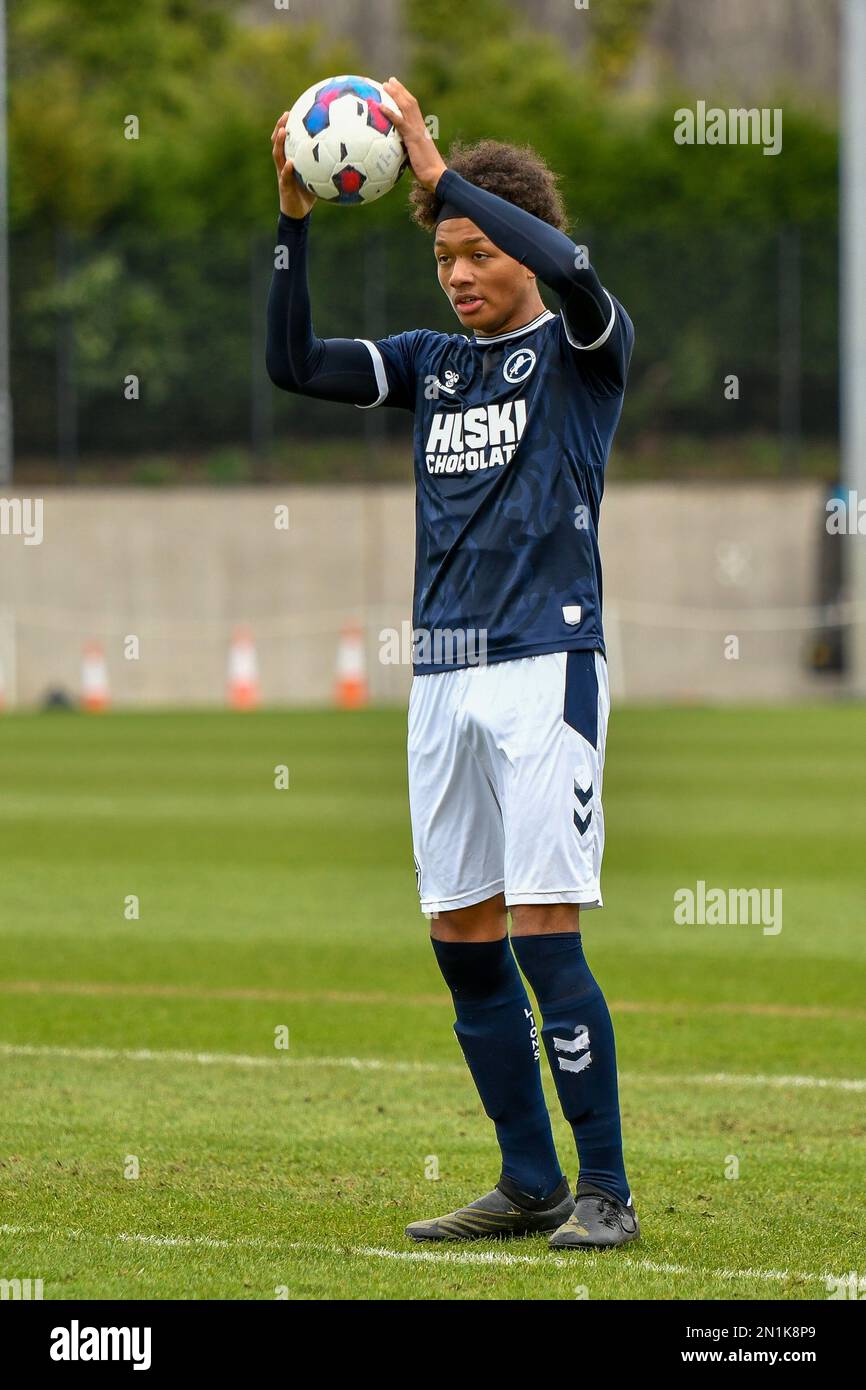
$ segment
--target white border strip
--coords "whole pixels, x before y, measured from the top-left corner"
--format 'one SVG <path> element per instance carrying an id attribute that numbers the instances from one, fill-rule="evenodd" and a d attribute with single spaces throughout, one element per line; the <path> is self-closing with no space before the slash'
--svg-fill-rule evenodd
<path id="1" fill-rule="evenodd" d="M 375 343 L 369 340 L 359 338 L 354 340 L 363 343 L 369 350 L 373 364 L 377 386 L 380 394 L 375 401 L 366 405 L 356 403 L 356 408 L 365 409 L 373 408 L 384 402 L 388 395 L 389 388 L 384 361 L 380 352 Z"/>
<path id="2" fill-rule="evenodd" d="M 571 337 L 563 309 L 560 313 L 567 338 L 572 347 L 578 350 L 591 351 L 601 347 L 608 339 L 613 329 L 616 317 L 616 309 L 609 293 L 604 289 L 605 294 L 611 306 L 611 316 L 606 328 L 600 337 L 592 343 L 587 345 L 580 344 Z"/>

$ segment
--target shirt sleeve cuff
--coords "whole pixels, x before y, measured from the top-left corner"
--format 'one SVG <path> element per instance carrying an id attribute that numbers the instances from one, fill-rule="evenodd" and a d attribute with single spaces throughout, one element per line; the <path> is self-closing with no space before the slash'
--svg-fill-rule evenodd
<path id="1" fill-rule="evenodd" d="M 304 217 L 299 219 L 290 217 L 280 210 L 278 220 L 278 228 L 282 231 L 288 231 L 299 227 L 308 223 L 311 214 L 307 213 Z"/>

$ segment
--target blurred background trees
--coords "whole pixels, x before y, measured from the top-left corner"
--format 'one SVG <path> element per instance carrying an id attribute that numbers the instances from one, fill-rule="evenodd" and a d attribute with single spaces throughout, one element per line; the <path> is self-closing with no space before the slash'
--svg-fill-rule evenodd
<path id="1" fill-rule="evenodd" d="M 278 207 L 268 137 L 276 117 L 316 78 L 344 71 L 399 74 L 437 123 L 440 147 L 485 136 L 533 145 L 560 175 L 576 241 L 585 242 L 603 278 L 628 307 L 638 330 L 632 381 L 612 467 L 638 475 L 834 472 L 837 427 L 837 133 L 823 73 L 833 74 L 834 3 L 821 10 L 790 0 L 783 45 L 773 2 L 765 5 L 766 32 L 752 29 L 752 44 L 761 46 L 761 82 L 712 67 L 707 15 L 737 27 L 741 6 L 702 5 L 703 29 L 678 0 L 615 0 L 583 10 L 479 0 L 388 0 L 329 6 L 325 16 L 306 0 L 285 9 L 220 0 L 18 0 L 9 9 L 10 162 L 13 388 L 19 477 L 154 482 L 409 477 L 410 418 L 403 412 L 363 412 L 294 399 L 273 389 L 264 370 L 264 317 Z M 422 324 L 452 332 L 459 328 L 435 280 L 428 237 L 407 219 L 408 174 L 394 193 L 368 209 L 316 208 L 311 274 L 315 327 L 319 334 L 378 337 Z M 717 105 L 783 107 L 783 153 L 767 158 L 757 146 L 685 147 L 673 143 L 674 110 L 701 100 Z M 722 383 L 730 373 L 740 379 L 739 401 L 726 401 Z M 140 380 L 140 398 L 131 406 L 123 391 L 130 373 Z"/>

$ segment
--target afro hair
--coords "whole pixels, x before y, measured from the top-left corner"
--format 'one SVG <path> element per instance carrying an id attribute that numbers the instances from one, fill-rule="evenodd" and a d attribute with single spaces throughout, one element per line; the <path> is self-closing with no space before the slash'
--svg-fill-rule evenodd
<path id="1" fill-rule="evenodd" d="M 520 147 L 485 138 L 471 146 L 455 140 L 449 151 L 447 161 L 449 167 L 473 184 L 497 195 L 531 213 L 560 230 L 567 231 L 567 221 L 564 203 L 557 185 L 557 177 L 530 146 Z M 409 200 L 412 219 L 425 230 L 432 231 L 443 203 L 433 192 L 416 181 L 412 188 Z"/>

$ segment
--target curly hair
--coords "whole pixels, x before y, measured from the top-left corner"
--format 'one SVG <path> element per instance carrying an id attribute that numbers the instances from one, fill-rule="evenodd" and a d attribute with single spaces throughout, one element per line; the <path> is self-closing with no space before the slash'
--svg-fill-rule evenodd
<path id="1" fill-rule="evenodd" d="M 446 161 L 449 167 L 475 185 L 496 194 L 529 212 L 562 231 L 567 231 L 567 218 L 564 203 L 557 185 L 558 178 L 531 146 L 517 146 L 485 138 L 470 146 L 456 140 L 451 146 Z M 409 201 L 412 220 L 426 230 L 432 231 L 442 204 L 435 194 L 416 181 L 410 193 Z"/>

